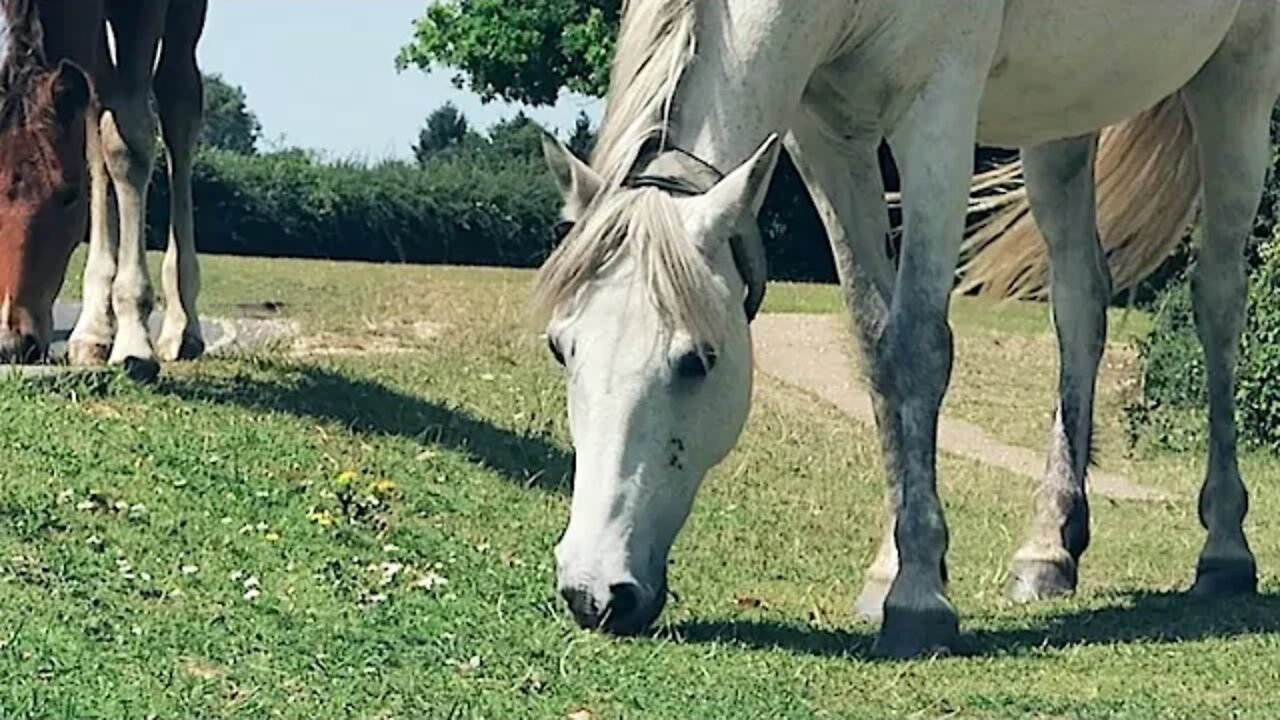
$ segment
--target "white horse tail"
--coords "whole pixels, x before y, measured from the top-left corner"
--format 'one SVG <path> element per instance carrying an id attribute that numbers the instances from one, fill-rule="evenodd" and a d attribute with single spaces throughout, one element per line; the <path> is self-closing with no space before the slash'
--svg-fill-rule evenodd
<path id="1" fill-rule="evenodd" d="M 1150 275 L 1176 250 L 1196 216 L 1200 187 L 1200 176 L 1193 129 L 1180 95 L 1174 94 L 1136 117 L 1101 131 L 1095 167 L 1099 231 L 1116 293 L 1132 289 Z M 1033 219 L 1021 177 L 1021 162 L 1013 162 L 976 177 L 971 212 L 986 212 L 987 216 L 971 228 L 963 247 L 959 291 L 1003 298 L 1042 299 L 1048 295 L 1049 261 L 1047 247 Z"/>

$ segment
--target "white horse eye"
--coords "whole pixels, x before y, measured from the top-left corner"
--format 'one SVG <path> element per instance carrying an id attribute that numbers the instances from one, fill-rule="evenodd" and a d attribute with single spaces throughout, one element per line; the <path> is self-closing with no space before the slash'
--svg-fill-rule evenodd
<path id="1" fill-rule="evenodd" d="M 690 351 L 680 356 L 675 365 L 676 374 L 679 378 L 687 380 L 696 380 L 705 378 L 715 366 L 717 358 L 716 351 L 708 346 L 698 350 Z"/>
<path id="2" fill-rule="evenodd" d="M 566 365 L 564 355 L 553 337 L 548 336 L 547 339 L 548 349 L 558 364 L 562 366 Z"/>

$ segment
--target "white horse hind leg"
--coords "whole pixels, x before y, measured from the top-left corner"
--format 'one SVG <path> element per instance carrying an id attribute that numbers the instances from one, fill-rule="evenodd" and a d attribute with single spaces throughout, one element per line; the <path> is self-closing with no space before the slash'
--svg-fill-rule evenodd
<path id="1" fill-rule="evenodd" d="M 1027 601 L 1068 594 L 1076 588 L 1079 561 L 1089 542 L 1089 512 L 1085 483 L 1089 461 L 1097 370 L 1106 344 L 1106 306 L 1111 294 L 1110 276 L 1097 231 L 1093 163 L 1097 137 L 1093 134 L 1024 149 L 1023 162 L 1031 208 L 1049 248 L 1051 260 L 1051 301 L 1060 354 L 1059 400 L 1044 479 L 1035 494 L 1033 515 L 1026 541 L 1014 556 L 1009 593 L 1014 600 Z"/>
<path id="2" fill-rule="evenodd" d="M 1234 392 L 1236 363 L 1246 304 L 1246 273 L 1243 252 L 1259 202 L 1269 158 L 1269 118 L 1276 99 L 1280 65 L 1280 47 L 1275 44 L 1276 13 L 1273 9 L 1271 40 L 1253 32 L 1237 32 L 1258 44 L 1252 48 L 1226 48 L 1217 55 L 1183 91 L 1196 132 L 1200 153 L 1204 195 L 1203 240 L 1193 278 L 1194 307 L 1197 329 L 1205 354 L 1208 379 L 1210 441 L 1206 479 L 1200 495 L 1199 514 L 1209 536 L 1199 559 L 1194 594 L 1229 595 L 1256 591 L 1256 564 L 1241 526 L 1248 507 L 1248 497 L 1237 462 Z"/>
<path id="3" fill-rule="evenodd" d="M 822 132 L 818 119 L 801 112 L 787 141 L 788 150 L 813 198 L 828 234 L 846 305 L 851 314 L 869 367 L 874 362 L 875 348 L 882 331 L 893 282 L 892 266 L 884 251 L 884 238 L 890 229 L 877 155 L 878 135 L 853 144 L 856 149 L 834 147 L 826 138 L 841 135 Z M 873 562 L 867 572 L 863 590 L 855 605 L 855 614 L 864 619 L 878 621 L 882 618 L 884 601 L 899 567 L 893 532 L 902 494 L 891 475 L 886 500 L 887 523 L 884 537 Z M 872 388 L 878 420 L 882 417 L 885 401 Z M 879 422 L 879 430 L 884 433 L 884 422 Z"/>

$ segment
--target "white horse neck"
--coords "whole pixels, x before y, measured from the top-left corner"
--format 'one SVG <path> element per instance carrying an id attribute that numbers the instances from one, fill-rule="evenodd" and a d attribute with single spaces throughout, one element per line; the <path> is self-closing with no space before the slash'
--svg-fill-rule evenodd
<path id="1" fill-rule="evenodd" d="M 672 106 L 673 113 L 668 130 L 668 143 L 689 151 L 723 171 L 744 162 L 770 133 L 786 131 L 813 70 L 828 58 L 863 1 L 835 2 L 828 0 L 803 0 L 807 12 L 796 12 L 796 0 L 727 0 L 697 4 L 696 57 L 685 70 Z"/>

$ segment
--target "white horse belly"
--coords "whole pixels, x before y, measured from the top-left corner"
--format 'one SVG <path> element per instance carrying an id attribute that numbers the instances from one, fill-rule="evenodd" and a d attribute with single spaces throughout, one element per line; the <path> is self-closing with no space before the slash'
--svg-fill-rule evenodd
<path id="1" fill-rule="evenodd" d="M 984 144 L 1019 146 L 1083 134 L 1131 117 L 1181 88 L 1217 49 L 1237 16 L 1240 0 L 1009 0 L 1005 23 L 980 110 L 979 141 Z"/>

